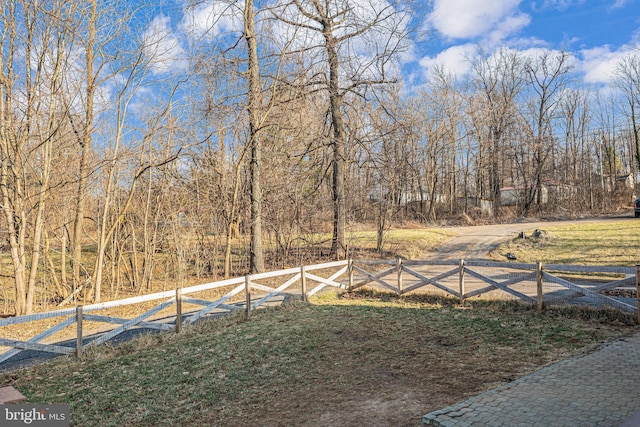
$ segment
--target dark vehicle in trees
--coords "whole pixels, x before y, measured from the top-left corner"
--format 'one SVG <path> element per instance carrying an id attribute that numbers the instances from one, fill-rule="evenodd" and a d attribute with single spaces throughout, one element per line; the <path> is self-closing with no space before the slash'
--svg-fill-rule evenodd
<path id="1" fill-rule="evenodd" d="M 640 196 L 635 200 L 634 205 L 634 215 L 637 219 L 638 218 L 640 217 Z"/>

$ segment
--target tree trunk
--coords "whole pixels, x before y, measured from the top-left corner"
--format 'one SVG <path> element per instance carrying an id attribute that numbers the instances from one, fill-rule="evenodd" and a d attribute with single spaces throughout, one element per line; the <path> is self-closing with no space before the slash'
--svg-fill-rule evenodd
<path id="1" fill-rule="evenodd" d="M 262 242 L 262 197 L 260 172 L 261 164 L 261 147 L 259 110 L 261 105 L 261 87 L 254 21 L 255 17 L 253 0 L 246 0 L 244 14 L 244 37 L 247 44 L 248 54 L 248 81 L 249 85 L 247 111 L 249 119 L 250 143 L 251 150 L 250 163 L 250 231 L 251 235 L 250 252 L 250 272 L 255 273 L 264 271 L 264 262 Z"/>
<path id="2" fill-rule="evenodd" d="M 490 172 L 491 187 L 493 199 L 493 214 L 495 218 L 500 218 L 500 211 L 502 203 L 501 198 L 501 188 L 499 164 L 500 157 L 499 152 L 501 143 L 499 134 L 495 130 L 492 132 L 493 150 L 493 154 L 491 162 L 491 174 Z"/>
<path id="3" fill-rule="evenodd" d="M 91 0 L 91 11 L 89 16 L 87 44 L 85 50 L 86 59 L 85 63 L 86 71 L 86 94 L 85 115 L 81 138 L 79 142 L 81 153 L 78 175 L 78 182 L 71 248 L 73 290 L 75 291 L 81 284 L 80 271 L 82 263 L 82 254 L 83 232 L 89 174 L 89 161 L 92 143 L 94 98 L 96 89 L 96 81 L 94 73 L 94 61 L 95 55 L 94 51 L 96 35 L 97 5 L 97 0 Z"/>
<path id="4" fill-rule="evenodd" d="M 636 119 L 635 108 L 635 104 L 631 101 L 630 106 L 631 115 L 630 116 L 631 120 L 633 137 L 634 151 L 634 157 L 636 161 L 636 166 L 638 171 L 640 172 L 640 130 Z"/>
<path id="5" fill-rule="evenodd" d="M 329 67 L 329 87 L 330 109 L 333 133 L 331 144 L 333 151 L 333 181 L 332 185 L 333 201 L 333 232 L 331 254 L 340 259 L 346 257 L 346 244 L 345 240 L 346 218 L 345 192 L 344 181 L 345 147 L 344 124 L 341 108 L 342 97 L 339 91 L 339 63 L 336 43 L 330 27 L 325 27 L 324 31 Z"/>

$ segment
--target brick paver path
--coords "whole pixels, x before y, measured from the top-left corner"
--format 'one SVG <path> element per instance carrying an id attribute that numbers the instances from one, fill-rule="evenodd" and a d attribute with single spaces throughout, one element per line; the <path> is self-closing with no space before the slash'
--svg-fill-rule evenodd
<path id="1" fill-rule="evenodd" d="M 588 427 L 617 426 L 630 419 L 640 410 L 640 333 L 604 345 L 592 353 L 570 358 L 541 369 L 534 373 L 455 405 L 432 412 L 422 417 L 423 424 L 443 427 L 484 426 L 498 427 L 537 426 Z"/>
<path id="2" fill-rule="evenodd" d="M 0 404 L 11 403 L 19 402 L 26 399 L 26 397 L 16 389 L 11 386 L 8 386 L 0 388 Z"/>

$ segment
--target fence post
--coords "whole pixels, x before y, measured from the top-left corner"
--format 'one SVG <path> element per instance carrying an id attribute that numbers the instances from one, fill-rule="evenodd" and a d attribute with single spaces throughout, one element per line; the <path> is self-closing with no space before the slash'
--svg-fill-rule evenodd
<path id="1" fill-rule="evenodd" d="M 542 278 L 543 266 L 541 262 L 537 262 L 536 267 L 537 294 L 537 309 L 538 313 L 542 313 L 544 306 L 543 299 Z"/>
<path id="2" fill-rule="evenodd" d="M 465 286 L 464 285 L 464 259 L 461 258 L 459 264 L 459 283 L 460 303 L 461 305 L 464 301 Z"/>
<path id="3" fill-rule="evenodd" d="M 301 291 L 302 297 L 302 301 L 305 302 L 307 301 L 306 288 L 306 276 L 305 267 L 304 265 L 300 267 L 301 281 L 301 286 L 302 290 Z"/>
<path id="4" fill-rule="evenodd" d="M 76 307 L 76 322 L 77 326 L 76 347 L 76 357 L 80 358 L 82 355 L 83 347 L 83 343 L 82 339 L 83 335 L 83 307 L 84 306 L 80 305 Z"/>
<path id="5" fill-rule="evenodd" d="M 640 264 L 636 264 L 636 283 L 637 305 L 637 323 L 640 324 Z"/>
<path id="6" fill-rule="evenodd" d="M 245 319 L 249 319 L 251 312 L 251 298 L 250 281 L 250 277 L 249 275 L 245 275 L 245 290 L 246 302 Z"/>
<path id="7" fill-rule="evenodd" d="M 397 285 L 398 289 L 397 293 L 399 297 L 402 295 L 403 288 L 402 275 L 402 260 L 399 256 L 397 259 Z"/>
<path id="8" fill-rule="evenodd" d="M 176 288 L 176 313 L 175 332 L 179 334 L 182 330 L 182 293 L 181 288 Z"/>
<path id="9" fill-rule="evenodd" d="M 348 263 L 348 291 L 351 292 L 353 288 L 353 259 L 349 258 Z"/>

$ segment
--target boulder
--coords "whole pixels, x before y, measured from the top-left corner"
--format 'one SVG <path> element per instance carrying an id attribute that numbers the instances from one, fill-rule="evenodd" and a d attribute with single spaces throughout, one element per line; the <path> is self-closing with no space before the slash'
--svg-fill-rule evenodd
<path id="1" fill-rule="evenodd" d="M 533 231 L 532 237 L 538 239 L 549 237 L 548 236 L 548 232 L 544 230 L 537 229 Z"/>

